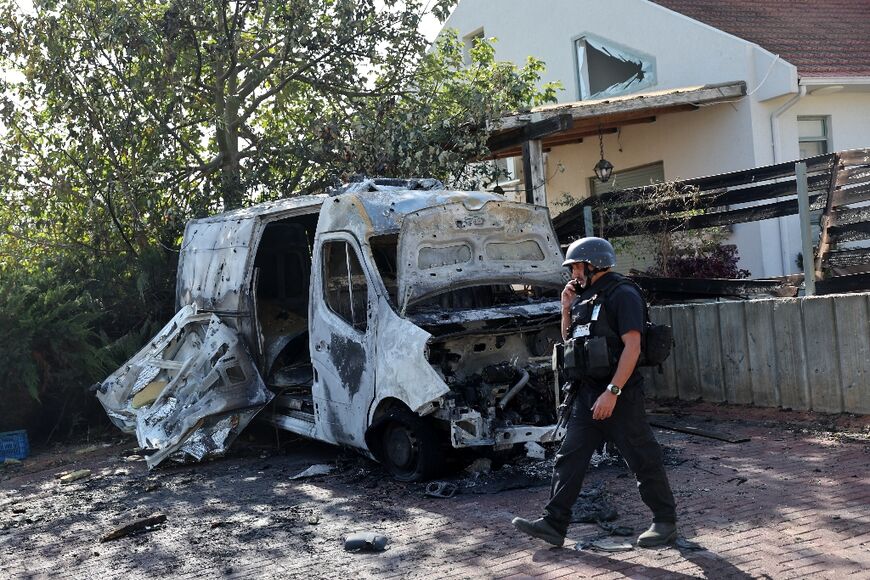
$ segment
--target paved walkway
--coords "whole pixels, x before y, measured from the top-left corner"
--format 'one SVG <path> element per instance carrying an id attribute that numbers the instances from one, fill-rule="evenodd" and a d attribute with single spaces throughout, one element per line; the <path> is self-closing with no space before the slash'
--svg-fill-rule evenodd
<path id="1" fill-rule="evenodd" d="M 573 543 L 601 536 L 602 530 L 593 524 L 574 524 L 565 548 L 551 548 L 540 542 L 517 536 L 509 522 L 514 515 L 536 516 L 546 499 L 548 488 L 540 486 L 488 495 L 460 494 L 451 499 L 424 498 L 421 486 L 396 484 L 365 460 L 339 458 L 321 446 L 299 441 L 286 455 L 249 448 L 219 462 L 146 472 L 142 461 L 125 459 L 131 440 L 79 454 L 42 454 L 12 473 L 0 473 L 0 578 L 197 578 L 202 577 L 317 578 L 870 578 L 870 441 L 866 425 L 853 434 L 785 427 L 780 421 L 723 420 L 720 413 L 704 425 L 751 438 L 747 443 L 732 443 L 667 431 L 657 431 L 672 463 L 669 472 L 678 503 L 681 534 L 707 548 L 701 552 L 669 547 L 612 554 L 573 550 Z M 649 523 L 631 477 L 618 465 L 593 468 L 587 481 L 604 485 L 620 516 L 616 523 L 642 531 Z M 349 554 L 341 546 L 346 532 L 373 529 L 391 538 L 389 549 L 381 554 Z M 166 524 L 152 531 L 102 544 L 98 538 L 118 525 L 159 511 L 167 516 Z M 336 473 L 296 482 L 288 477 L 324 457 L 340 466 Z M 62 486 L 52 477 L 57 471 L 87 466 L 95 473 L 90 479 Z"/>

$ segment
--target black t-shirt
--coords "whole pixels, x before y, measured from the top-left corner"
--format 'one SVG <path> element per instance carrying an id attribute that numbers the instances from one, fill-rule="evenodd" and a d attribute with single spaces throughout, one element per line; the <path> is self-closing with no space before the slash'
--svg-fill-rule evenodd
<path id="1" fill-rule="evenodd" d="M 632 330 L 643 333 L 645 318 L 645 301 L 638 290 L 631 284 L 621 284 L 603 294 L 603 300 L 599 297 L 595 302 L 602 302 L 608 326 L 619 337 Z M 612 272 L 606 274 L 597 280 L 591 287 L 580 294 L 572 304 L 572 314 L 580 302 L 589 298 L 599 290 L 608 286 L 622 275 Z M 641 381 L 642 378 L 636 367 L 625 386 L 632 386 Z M 608 380 L 591 382 L 597 385 L 606 386 Z M 598 334 L 593 326 L 592 335 Z"/>

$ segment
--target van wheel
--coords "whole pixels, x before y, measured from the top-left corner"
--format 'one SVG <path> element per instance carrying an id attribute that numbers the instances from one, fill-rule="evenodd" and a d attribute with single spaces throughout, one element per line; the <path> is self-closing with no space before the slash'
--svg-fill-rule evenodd
<path id="1" fill-rule="evenodd" d="M 430 422 L 408 410 L 402 409 L 392 413 L 382 431 L 380 444 L 381 449 L 380 458 L 386 467 L 397 480 L 411 482 L 430 480 L 437 475 L 442 468 L 439 437 Z"/>

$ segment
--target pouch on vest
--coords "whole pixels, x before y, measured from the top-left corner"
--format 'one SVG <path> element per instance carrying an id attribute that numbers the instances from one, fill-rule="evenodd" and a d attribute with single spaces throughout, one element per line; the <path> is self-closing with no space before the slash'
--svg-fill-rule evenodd
<path id="1" fill-rule="evenodd" d="M 585 356 L 583 350 L 583 340 L 579 341 L 570 339 L 562 345 L 556 345 L 557 349 L 561 348 L 562 353 L 561 360 L 561 370 L 564 379 L 573 381 L 579 379 L 584 375 L 585 365 Z"/>
<path id="2" fill-rule="evenodd" d="M 601 336 L 588 338 L 584 342 L 584 351 L 586 362 L 586 370 L 585 375 L 590 378 L 597 379 L 610 379 L 613 370 L 606 337 Z"/>

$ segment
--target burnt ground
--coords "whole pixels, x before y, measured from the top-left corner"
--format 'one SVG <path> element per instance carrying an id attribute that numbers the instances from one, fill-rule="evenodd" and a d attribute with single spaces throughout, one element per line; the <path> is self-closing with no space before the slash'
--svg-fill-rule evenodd
<path id="1" fill-rule="evenodd" d="M 724 406 L 675 404 L 659 410 L 698 426 L 749 438 L 748 442 L 734 443 L 657 429 L 677 499 L 681 536 L 698 543 L 704 550 L 671 547 L 612 553 L 573 548 L 608 534 L 598 523 L 574 523 L 564 548 L 556 548 L 515 534 L 509 520 L 515 515 L 535 517 L 548 496 L 548 463 L 521 458 L 485 474 L 455 476 L 461 492 L 449 499 L 425 497 L 425 485 L 395 483 L 374 463 L 336 448 L 285 436 L 279 442 L 272 433 L 244 434 L 225 458 L 195 465 L 171 465 L 148 472 L 133 439 L 113 434 L 100 439 L 42 450 L 20 465 L 0 467 L 0 578 L 254 577 L 263 578 L 409 577 L 414 578 L 580 577 L 623 578 L 870 578 L 870 417 L 829 416 Z M 618 512 L 609 525 L 628 528 L 635 536 L 650 523 L 632 478 L 618 462 L 606 461 L 589 470 L 587 501 L 601 501 Z M 342 547 L 346 534 L 372 530 L 390 538 L 387 550 L 381 553 L 348 553 Z M 123 524 L 158 513 L 167 516 L 164 523 L 103 544 L 99 538 Z M 333 473 L 300 480 L 289 479 L 312 464 L 333 465 Z M 54 478 L 58 473 L 85 468 L 92 470 L 91 477 L 64 485 Z"/>

